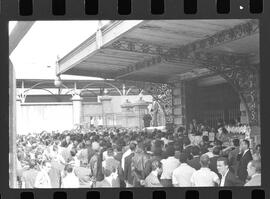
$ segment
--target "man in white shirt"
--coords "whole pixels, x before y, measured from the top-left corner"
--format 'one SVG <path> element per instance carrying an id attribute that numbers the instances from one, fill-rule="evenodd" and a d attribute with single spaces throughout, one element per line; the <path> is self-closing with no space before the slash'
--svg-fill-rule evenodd
<path id="1" fill-rule="evenodd" d="M 191 185 L 194 187 L 212 187 L 218 185 L 220 182 L 220 180 L 217 174 L 209 169 L 210 159 L 208 156 L 204 154 L 200 158 L 201 169 L 198 170 L 193 173 L 191 177 Z"/>
<path id="2" fill-rule="evenodd" d="M 66 174 L 67 175 L 63 178 L 61 188 L 79 188 L 80 186 L 79 178 L 74 174 L 73 170 L 73 166 L 69 164 L 68 165 L 67 164 L 65 168 Z"/>
<path id="3" fill-rule="evenodd" d="M 164 159 L 161 160 L 162 165 L 162 169 L 163 171 L 160 178 L 161 180 L 161 184 L 165 187 L 171 187 L 172 185 L 172 174 L 173 172 L 180 164 L 179 160 L 174 157 L 175 152 L 173 146 L 168 146 L 166 150 L 166 155 L 167 153 L 168 158 Z"/>
<path id="4" fill-rule="evenodd" d="M 192 175 L 196 170 L 192 167 L 187 164 L 188 155 L 185 153 L 181 153 L 179 158 L 180 162 L 180 166 L 176 168 L 173 172 L 172 177 L 172 183 L 174 187 L 191 187 L 191 177 Z"/>

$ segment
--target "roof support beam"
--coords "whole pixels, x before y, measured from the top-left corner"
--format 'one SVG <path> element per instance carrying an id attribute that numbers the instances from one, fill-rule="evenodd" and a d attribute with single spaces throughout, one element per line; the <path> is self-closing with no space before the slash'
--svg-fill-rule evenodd
<path id="1" fill-rule="evenodd" d="M 98 36 L 99 44 L 97 42 L 96 34 L 95 34 L 90 37 L 84 42 L 68 54 L 66 56 L 59 60 L 56 72 L 58 76 L 59 75 L 62 74 L 83 61 L 88 57 L 93 55 L 103 48 L 106 47 L 121 37 L 127 32 L 141 24 L 142 24 L 143 20 L 128 20 L 124 21 L 115 21 L 112 23 L 108 25 L 103 27 L 100 31 L 101 31 L 99 38 Z"/>
<path id="2" fill-rule="evenodd" d="M 163 59 L 161 56 L 157 56 L 153 57 L 149 59 L 147 59 L 141 62 L 139 62 L 134 65 L 128 67 L 120 71 L 117 75 L 118 76 L 114 78 L 117 79 L 118 79 L 126 76 L 132 73 L 148 67 L 150 67 L 157 64 L 161 63 Z"/>
<path id="3" fill-rule="evenodd" d="M 138 42 L 130 41 L 125 39 L 121 39 L 114 42 L 109 46 L 107 46 L 108 49 L 112 49 L 140 53 L 152 54 L 157 55 L 165 55 L 171 57 L 178 57 L 187 58 L 192 54 L 201 50 L 212 48 L 233 41 L 238 40 L 259 32 L 259 23 L 257 19 L 252 19 L 252 20 L 235 26 L 229 29 L 217 32 L 217 33 L 204 39 L 197 40 L 193 42 L 186 45 L 181 46 L 177 48 L 170 48 L 163 46 L 152 44 L 142 42 Z"/>
<path id="4" fill-rule="evenodd" d="M 11 33 L 9 38 L 9 55 L 10 55 L 20 42 L 33 25 L 34 23 L 35 22 L 24 21 L 20 21 L 19 23 L 18 21 Z"/>

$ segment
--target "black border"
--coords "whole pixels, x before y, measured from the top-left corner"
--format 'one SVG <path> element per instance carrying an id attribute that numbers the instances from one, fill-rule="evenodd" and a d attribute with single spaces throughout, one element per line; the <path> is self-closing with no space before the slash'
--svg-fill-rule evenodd
<path id="1" fill-rule="evenodd" d="M 152 198 L 152 192 L 159 190 L 166 191 L 166 198 L 185 198 L 187 190 L 199 190 L 199 198 L 218 198 L 219 194 L 219 190 L 232 190 L 232 198 L 252 198 L 252 190 L 257 189 L 265 191 L 265 198 L 270 198 L 270 185 L 269 181 L 270 171 L 270 165 L 268 156 L 270 149 L 270 132 L 268 132 L 269 116 L 269 106 L 270 100 L 268 95 L 270 82 L 269 72 L 270 62 L 270 0 L 264 0 L 264 8 L 262 14 L 249 14 L 249 0 L 231 0 L 230 14 L 217 14 L 216 9 L 215 0 L 198 0 L 196 14 L 184 14 L 183 0 L 165 0 L 164 10 L 164 14 L 160 15 L 151 15 L 151 9 L 150 0 L 131 0 L 132 7 L 130 15 L 119 15 L 117 12 L 117 0 L 99 0 L 99 15 L 84 15 L 84 0 L 66 0 L 66 11 L 64 16 L 52 16 L 51 0 L 33 0 L 33 15 L 29 16 L 20 16 L 18 9 L 18 0 L 0 0 L 1 5 L 0 9 L 0 72 L 1 92 L 0 115 L 1 128 L 0 139 L 0 182 L 1 180 L 0 193 L 3 198 L 20 198 L 20 193 L 29 191 L 34 193 L 34 198 L 53 198 L 54 191 L 66 192 L 68 198 L 86 198 L 88 191 L 100 191 L 100 198 L 119 198 L 121 191 L 133 191 L 133 198 L 139 199 L 148 198 Z M 9 80 L 8 69 L 9 65 L 8 56 L 8 21 L 13 20 L 29 21 L 38 20 L 90 20 L 107 19 L 116 20 L 139 19 L 231 19 L 250 18 L 260 19 L 260 57 L 261 61 L 260 72 L 261 117 L 262 155 L 262 187 L 204 188 L 165 188 L 155 189 L 151 188 L 115 189 L 55 189 L 45 190 L 37 189 L 33 190 L 9 189 L 9 177 L 8 173 L 9 167 L 9 121 L 8 116 L 9 110 L 8 105 L 9 101 Z M 239 10 L 240 2 L 245 10 Z"/>

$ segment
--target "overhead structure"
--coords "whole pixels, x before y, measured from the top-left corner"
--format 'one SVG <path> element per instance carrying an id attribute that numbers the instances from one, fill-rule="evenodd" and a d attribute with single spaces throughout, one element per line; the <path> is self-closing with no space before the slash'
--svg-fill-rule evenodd
<path id="1" fill-rule="evenodd" d="M 252 126 L 259 126 L 259 67 L 260 63 L 259 48 L 259 21 L 255 19 L 228 19 L 224 20 L 174 20 L 126 21 L 113 21 L 100 29 L 98 34 L 94 34 L 88 39 L 64 57 L 58 61 L 57 75 L 65 74 L 100 77 L 106 79 L 112 79 L 123 82 L 129 82 L 148 91 L 162 105 L 166 115 L 166 119 L 168 123 L 182 124 L 186 122 L 184 115 L 185 109 L 180 96 L 186 82 L 192 80 L 197 79 L 199 83 L 211 85 L 217 82 L 228 82 L 238 93 L 246 109 L 246 114 L 248 117 L 248 123 Z"/>

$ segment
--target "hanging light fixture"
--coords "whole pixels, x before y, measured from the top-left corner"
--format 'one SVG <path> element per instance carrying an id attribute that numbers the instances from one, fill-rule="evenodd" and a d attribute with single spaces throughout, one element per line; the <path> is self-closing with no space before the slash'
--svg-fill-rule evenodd
<path id="1" fill-rule="evenodd" d="M 61 80 L 60 76 L 56 76 L 56 80 L 55 78 L 54 83 L 55 87 L 60 88 L 62 84 L 62 80 Z"/>

